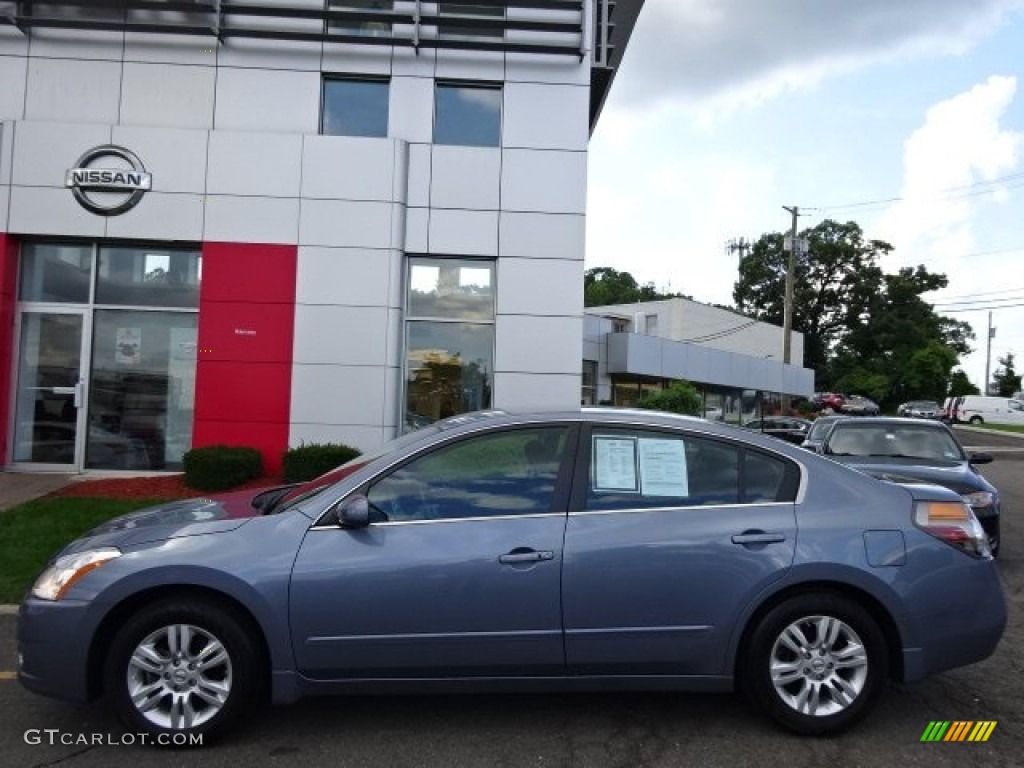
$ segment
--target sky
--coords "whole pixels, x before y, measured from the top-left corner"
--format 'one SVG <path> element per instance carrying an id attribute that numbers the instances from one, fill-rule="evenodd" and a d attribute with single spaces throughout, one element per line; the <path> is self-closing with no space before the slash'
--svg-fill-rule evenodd
<path id="1" fill-rule="evenodd" d="M 887 272 L 920 264 L 949 278 L 948 288 L 926 295 L 940 313 L 972 324 L 974 352 L 960 362 L 973 384 L 983 386 L 989 310 L 992 314 L 991 371 L 1011 352 L 1019 374 L 1024 368 L 1024 0 L 646 0 L 590 145 L 586 267 L 609 267 L 630 272 L 636 279 L 707 302 L 731 305 L 739 257 L 727 244 L 789 229 L 791 216 L 782 206 L 800 207 L 799 228 L 812 227 L 827 218 L 857 222 L 867 235 L 895 246 L 880 264 Z"/>

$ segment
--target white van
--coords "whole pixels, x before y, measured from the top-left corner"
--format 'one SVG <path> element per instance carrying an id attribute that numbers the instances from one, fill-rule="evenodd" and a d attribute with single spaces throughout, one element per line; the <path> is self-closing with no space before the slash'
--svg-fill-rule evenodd
<path id="1" fill-rule="evenodd" d="M 1024 401 L 1010 398 L 988 396 L 966 395 L 961 398 L 956 411 L 956 421 L 974 424 L 989 423 L 1000 424 L 1024 424 Z"/>

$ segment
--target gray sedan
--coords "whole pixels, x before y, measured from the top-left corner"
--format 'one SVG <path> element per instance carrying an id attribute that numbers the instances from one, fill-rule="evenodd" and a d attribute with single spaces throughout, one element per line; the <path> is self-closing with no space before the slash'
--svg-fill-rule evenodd
<path id="1" fill-rule="evenodd" d="M 614 409 L 586 409 L 546 414 L 471 413 L 422 428 L 305 485 L 171 503 L 112 520 L 64 548 L 39 577 L 20 608 L 19 679 L 34 692 L 81 701 L 105 694 L 128 728 L 158 744 L 189 745 L 223 732 L 264 696 L 281 705 L 314 694 L 663 689 L 727 691 L 739 686 L 776 722 L 798 733 L 823 735 L 849 727 L 869 712 L 891 680 L 911 681 L 986 658 L 996 647 L 1006 623 L 1006 603 L 986 537 L 969 505 L 945 487 L 887 484 L 800 448 L 740 428 L 666 414 Z"/>

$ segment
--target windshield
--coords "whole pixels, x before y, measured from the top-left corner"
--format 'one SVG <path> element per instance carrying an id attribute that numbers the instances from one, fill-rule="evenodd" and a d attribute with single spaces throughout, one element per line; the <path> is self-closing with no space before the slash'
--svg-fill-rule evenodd
<path id="1" fill-rule="evenodd" d="M 811 440 L 821 440 L 832 426 L 838 419 L 819 418 L 810 426 L 806 439 Z"/>
<path id="2" fill-rule="evenodd" d="M 911 425 L 874 424 L 868 425 L 849 423 L 835 425 L 828 440 L 827 453 L 839 456 L 914 458 L 936 461 L 961 461 L 965 458 L 961 447 L 949 430 Z"/>

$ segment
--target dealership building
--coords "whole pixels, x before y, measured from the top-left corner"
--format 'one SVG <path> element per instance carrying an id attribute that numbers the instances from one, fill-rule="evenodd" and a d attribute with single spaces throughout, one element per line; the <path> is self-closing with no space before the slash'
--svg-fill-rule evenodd
<path id="1" fill-rule="evenodd" d="M 577 406 L 581 391 L 582 288 L 588 143 L 643 0 L 479 0 L 474 3 L 389 0 L 137 0 L 53 3 L 0 0 L 0 376 L 0 464 L 8 468 L 49 470 L 176 469 L 189 447 L 221 443 L 257 446 L 273 469 L 288 446 L 333 440 L 367 448 L 423 422 L 481 407 Z"/>

